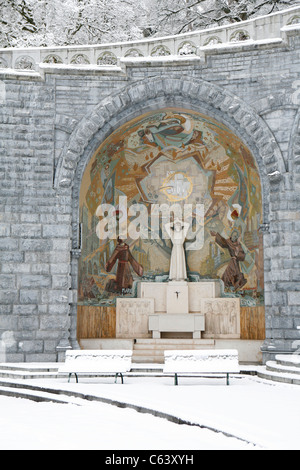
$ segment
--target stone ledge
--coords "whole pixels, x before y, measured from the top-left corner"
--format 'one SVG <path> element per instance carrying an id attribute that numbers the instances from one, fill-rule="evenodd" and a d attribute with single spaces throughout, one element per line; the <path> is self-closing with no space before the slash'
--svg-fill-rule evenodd
<path id="1" fill-rule="evenodd" d="M 260 49 L 271 49 L 275 47 L 281 47 L 285 45 L 284 39 L 280 38 L 269 38 L 271 39 L 255 40 L 250 40 L 242 42 L 234 43 L 225 43 L 209 46 L 204 47 L 200 49 L 205 55 L 212 55 L 234 53 L 238 51 L 242 51 L 243 52 Z"/>
<path id="2" fill-rule="evenodd" d="M 1 69 L 0 67 L 0 75 L 1 79 L 10 79 L 27 80 L 31 80 L 42 81 L 43 79 L 42 75 L 39 73 L 35 71 L 26 71 L 18 70 L 10 68 L 5 68 Z"/>

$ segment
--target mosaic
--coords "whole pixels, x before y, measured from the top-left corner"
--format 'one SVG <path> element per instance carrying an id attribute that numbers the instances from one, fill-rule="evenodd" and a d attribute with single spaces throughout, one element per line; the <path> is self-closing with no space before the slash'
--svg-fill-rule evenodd
<path id="1" fill-rule="evenodd" d="M 136 239 L 99 239 L 97 232 L 99 221 L 99 205 L 110 204 L 116 208 L 114 215 L 117 223 L 126 216 L 129 223 L 132 216 L 123 213 L 119 205 L 120 197 L 127 197 L 128 207 L 138 204 L 143 204 L 149 217 L 149 233 L 151 233 L 150 213 L 154 205 L 171 204 L 204 205 L 204 240 L 200 250 L 186 251 L 189 281 L 193 282 L 203 279 L 222 279 L 224 283 L 224 297 L 240 297 L 244 306 L 263 305 L 264 284 L 263 277 L 263 258 L 262 237 L 259 230 L 262 219 L 262 203 L 259 173 L 252 154 L 239 138 L 223 125 L 200 113 L 179 109 L 165 109 L 149 113 L 129 122 L 116 131 L 100 146 L 87 167 L 82 182 L 80 197 L 80 220 L 82 228 L 82 250 L 79 267 L 79 304 L 86 305 L 114 306 L 117 297 L 135 297 L 138 280 L 167 281 L 170 263 L 171 242 L 161 236 Z M 163 229 L 163 221 L 160 222 L 159 235 Z"/>

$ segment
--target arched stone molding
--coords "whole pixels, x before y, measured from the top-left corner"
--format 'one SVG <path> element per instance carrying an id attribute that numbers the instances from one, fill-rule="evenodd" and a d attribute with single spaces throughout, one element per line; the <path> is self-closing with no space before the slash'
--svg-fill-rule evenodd
<path id="1" fill-rule="evenodd" d="M 293 135 L 294 137 L 293 141 L 293 145 L 294 161 L 296 165 L 300 165 L 300 109 L 295 120 L 295 126 Z"/>
<path id="2" fill-rule="evenodd" d="M 127 120 L 131 119 L 150 110 L 174 106 L 178 106 L 201 111 L 225 124 L 243 140 L 252 151 L 256 159 L 262 181 L 264 201 L 264 222 L 268 222 L 269 216 L 269 204 L 270 184 L 279 184 L 286 172 L 286 166 L 280 149 L 274 136 L 265 122 L 253 108 L 239 98 L 220 87 L 202 80 L 196 80 L 192 77 L 172 76 L 160 76 L 132 83 L 116 93 L 108 97 L 77 124 L 61 154 L 56 171 L 55 180 L 55 186 L 58 190 L 80 185 L 75 176 L 79 162 L 84 163 L 83 171 L 91 155 L 87 155 L 87 149 L 92 146 L 94 151 L 100 143 Z"/>
<path id="3" fill-rule="evenodd" d="M 285 114 L 286 124 L 293 129 L 291 135 L 291 139 L 287 151 L 283 152 L 283 155 L 286 172 L 293 172 L 294 164 L 298 165 L 297 158 L 297 151 L 294 152 L 295 142 L 295 139 L 297 143 L 297 132 L 299 125 L 299 106 L 293 102 L 293 95 L 281 92 L 283 93 L 272 94 L 252 103 L 252 105 L 260 116 L 268 125 L 268 119 L 278 112 L 284 112 Z M 273 127 L 272 131 L 276 137 L 276 132 Z M 289 123 L 287 124 L 287 119 Z"/>
<path id="4" fill-rule="evenodd" d="M 279 92 L 281 93 L 271 94 L 252 103 L 252 106 L 261 117 L 270 112 L 281 109 L 292 109 L 297 110 L 299 106 L 293 103 L 293 96 L 283 92 Z"/>
<path id="5" fill-rule="evenodd" d="M 293 162 L 293 175 L 294 179 L 295 187 L 298 191 L 300 188 L 300 111 L 299 109 L 296 116 L 292 133 L 292 140 L 291 138 L 289 153 L 290 151 L 290 158 Z"/>
<path id="6" fill-rule="evenodd" d="M 261 227 L 262 232 L 266 233 L 266 242 L 269 238 L 269 224 L 272 219 L 270 197 L 272 191 L 278 191 L 286 173 L 285 164 L 279 147 L 273 135 L 265 122 L 251 107 L 234 95 L 219 87 L 207 82 L 188 77 L 176 76 L 172 78 L 165 76 L 160 76 L 143 81 L 139 81 L 127 86 L 113 95 L 107 98 L 77 124 L 63 150 L 60 157 L 56 172 L 55 185 L 58 196 L 72 198 L 72 258 L 70 267 L 74 302 L 70 306 L 70 316 L 71 320 L 70 339 L 73 346 L 77 347 L 76 339 L 77 323 L 77 305 L 76 300 L 78 280 L 78 259 L 80 253 L 79 196 L 82 178 L 87 165 L 97 149 L 106 138 L 114 131 L 130 120 L 151 111 L 171 107 L 177 107 L 201 112 L 227 126 L 247 145 L 256 159 L 261 179 L 263 198 L 263 223 Z"/>

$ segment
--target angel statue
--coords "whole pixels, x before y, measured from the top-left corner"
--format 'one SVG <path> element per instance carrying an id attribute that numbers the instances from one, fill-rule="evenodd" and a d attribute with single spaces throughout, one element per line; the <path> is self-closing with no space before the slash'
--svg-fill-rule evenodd
<path id="1" fill-rule="evenodd" d="M 184 247 L 184 243 L 186 239 L 190 224 L 186 222 L 184 222 L 177 218 L 174 222 L 168 223 L 165 225 L 165 229 L 172 242 L 173 246 L 171 254 L 171 258 L 169 278 L 170 281 L 180 281 L 187 280 L 187 272 L 185 252 Z"/>

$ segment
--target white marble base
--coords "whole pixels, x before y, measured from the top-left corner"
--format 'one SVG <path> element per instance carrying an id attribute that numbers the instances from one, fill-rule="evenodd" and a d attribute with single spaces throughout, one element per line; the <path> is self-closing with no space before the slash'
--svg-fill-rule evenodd
<path id="1" fill-rule="evenodd" d="M 193 333 L 193 339 L 201 339 L 201 332 L 205 330 L 205 316 L 201 314 L 189 314 L 185 315 L 175 314 L 155 314 L 149 316 L 149 330 L 152 331 L 153 337 L 155 339 L 161 339 L 161 333 L 168 332 L 180 333 L 183 332 L 189 332 Z"/>
<path id="2" fill-rule="evenodd" d="M 189 313 L 189 290 L 188 283 L 184 281 L 173 281 L 168 283 L 167 290 L 167 314 L 179 314 L 183 315 Z"/>
<path id="3" fill-rule="evenodd" d="M 207 280 L 209 281 L 195 282 L 178 281 L 177 285 L 176 281 L 161 283 L 163 282 L 142 282 L 138 284 L 138 298 L 154 298 L 154 305 L 155 313 L 164 313 L 168 312 L 167 304 L 168 292 L 168 286 L 182 286 L 187 285 L 188 288 L 188 308 L 178 313 L 194 313 L 201 312 L 201 300 L 205 298 L 216 298 L 221 297 L 222 292 L 221 285 L 222 281 L 216 280 Z M 175 289 L 174 292 L 181 290 L 179 289 Z M 187 294 L 185 293 L 185 298 Z"/>
<path id="4" fill-rule="evenodd" d="M 148 327 L 149 320 L 149 316 L 154 313 L 154 299 L 148 298 L 149 299 L 120 298 L 117 299 L 116 318 L 116 338 L 122 338 L 126 339 L 137 338 L 147 338 L 151 337 Z"/>
<path id="5" fill-rule="evenodd" d="M 150 338 L 152 333 L 154 338 L 160 339 L 162 333 L 192 333 L 194 339 L 200 339 L 202 331 L 204 339 L 240 339 L 240 300 L 236 298 L 221 298 L 221 281 L 207 281 L 196 283 L 191 283 L 184 281 L 173 281 L 164 283 L 142 282 L 138 285 L 138 299 L 123 298 L 117 299 L 117 319 L 116 338 Z"/>
<path id="6" fill-rule="evenodd" d="M 222 295 L 222 281 L 216 281 L 212 280 L 208 281 L 189 283 L 189 312 L 201 312 L 201 303 L 202 299 L 207 298 L 220 298 Z"/>
<path id="7" fill-rule="evenodd" d="M 204 338 L 217 339 L 227 338 L 238 339 L 240 338 L 240 299 L 236 298 L 209 298 L 205 299 L 201 299 L 201 313 L 205 314 L 206 324 Z"/>
<path id="8" fill-rule="evenodd" d="M 157 283 L 153 282 L 140 282 L 138 285 L 138 297 L 143 299 L 144 298 L 154 298 L 154 307 L 155 313 L 162 313 L 167 311 L 167 291 L 168 283 L 158 282 Z"/>
<path id="9" fill-rule="evenodd" d="M 257 364 L 262 363 L 262 354 L 261 349 L 263 345 L 264 341 L 260 340 L 252 340 L 230 339 L 201 339 L 203 349 L 237 349 L 239 352 L 239 359 L 241 363 Z M 120 349 L 133 349 L 133 339 L 80 339 L 79 341 L 81 349 L 88 349 L 92 350 L 99 349 L 107 350 Z M 150 338 L 148 339 L 142 339 L 139 341 L 147 341 L 147 348 L 152 349 L 157 347 L 159 348 L 161 343 L 172 341 L 172 349 L 185 349 L 188 342 L 193 350 L 199 345 L 198 340 L 176 339 L 169 340 L 161 339 L 156 340 Z M 152 362 L 157 364 L 157 354 L 155 353 L 152 357 Z M 256 370 L 254 365 L 254 368 L 249 370 Z"/>

